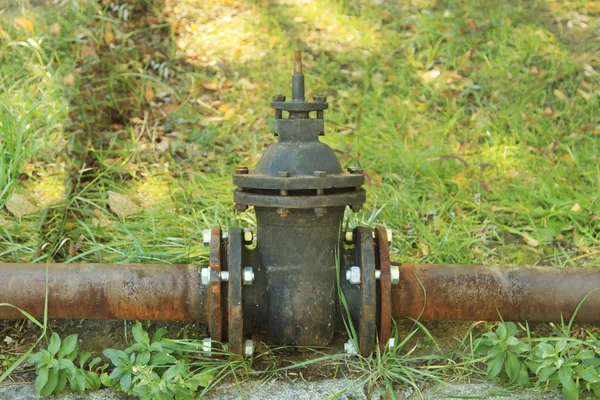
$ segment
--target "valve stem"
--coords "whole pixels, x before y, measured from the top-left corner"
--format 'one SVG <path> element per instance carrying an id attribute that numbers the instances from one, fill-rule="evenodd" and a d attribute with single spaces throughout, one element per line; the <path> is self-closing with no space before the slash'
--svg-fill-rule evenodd
<path id="1" fill-rule="evenodd" d="M 293 69 L 292 86 L 292 101 L 305 101 L 305 95 L 304 76 L 302 72 L 302 56 L 300 50 L 295 50 L 294 57 Z"/>

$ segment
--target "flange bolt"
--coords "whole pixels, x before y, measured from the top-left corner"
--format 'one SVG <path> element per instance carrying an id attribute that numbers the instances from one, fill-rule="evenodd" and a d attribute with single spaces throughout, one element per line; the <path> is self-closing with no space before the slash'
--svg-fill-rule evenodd
<path id="1" fill-rule="evenodd" d="M 209 229 L 205 229 L 202 231 L 203 239 L 203 243 L 205 247 L 206 247 L 210 246 L 211 242 L 211 230 Z"/>
<path id="2" fill-rule="evenodd" d="M 315 213 L 317 217 L 323 217 L 327 212 L 327 208 L 323 207 L 316 207 L 314 210 Z"/>
<path id="3" fill-rule="evenodd" d="M 358 266 L 354 266 L 347 270 L 346 271 L 346 279 L 352 284 L 359 284 L 360 282 L 361 275 L 361 271 L 359 267 Z"/>
<path id="4" fill-rule="evenodd" d="M 391 266 L 390 268 L 390 272 L 391 284 L 399 284 L 400 276 L 399 266 Z"/>
<path id="5" fill-rule="evenodd" d="M 313 96 L 313 101 L 316 102 L 326 102 L 327 100 L 326 96 L 320 95 L 316 95 L 318 96 Z"/>
<path id="6" fill-rule="evenodd" d="M 392 236 L 393 232 L 392 229 L 388 228 L 386 228 L 386 232 L 388 243 L 389 244 L 393 243 L 392 242 Z"/>
<path id="7" fill-rule="evenodd" d="M 288 217 L 290 210 L 291 209 L 285 208 L 277 208 L 277 212 L 280 216 L 282 218 Z"/>
<path id="8" fill-rule="evenodd" d="M 212 280 L 212 272 L 210 268 L 208 267 L 203 267 L 201 270 L 201 283 L 204 285 L 208 285 Z M 228 282 L 229 280 L 229 272 L 227 271 L 222 271 L 217 274 L 219 280 L 223 282 Z"/>
<path id="9" fill-rule="evenodd" d="M 244 243 L 247 245 L 249 245 L 253 243 L 253 238 L 254 240 L 252 229 L 248 228 L 245 228 L 243 231 Z"/>
<path id="10" fill-rule="evenodd" d="M 286 96 L 282 94 L 277 94 L 272 97 L 272 101 L 274 101 L 281 102 L 286 100 Z"/>
<path id="11" fill-rule="evenodd" d="M 395 342 L 395 338 L 390 338 L 388 341 L 388 351 L 393 352 L 395 348 L 396 343 Z"/>
<path id="12" fill-rule="evenodd" d="M 346 231 L 344 240 L 345 238 L 346 243 L 350 244 L 352 243 L 354 239 L 353 235 L 353 231 Z"/>
<path id="13" fill-rule="evenodd" d="M 243 271 L 243 284 L 246 285 L 250 285 L 253 283 L 254 279 L 254 275 L 253 268 L 251 267 L 245 267 Z"/>
<path id="14" fill-rule="evenodd" d="M 244 166 L 239 166 L 241 167 L 236 167 L 235 172 L 235 174 L 244 175 L 249 173 L 249 168 Z"/>
<path id="15" fill-rule="evenodd" d="M 350 167 L 346 169 L 350 174 L 357 175 L 362 175 L 363 173 L 363 169 L 358 167 Z"/>
<path id="16" fill-rule="evenodd" d="M 247 210 L 248 209 L 248 205 L 236 203 L 235 205 L 235 209 L 239 212 L 242 212 Z"/>
<path id="17" fill-rule="evenodd" d="M 203 339 L 202 344 L 202 351 L 207 357 L 211 357 L 212 349 L 212 341 L 210 337 L 208 338 Z"/>
<path id="18" fill-rule="evenodd" d="M 252 339 L 246 339 L 244 343 L 244 356 L 246 357 L 250 357 L 253 355 L 254 351 L 254 344 Z"/>

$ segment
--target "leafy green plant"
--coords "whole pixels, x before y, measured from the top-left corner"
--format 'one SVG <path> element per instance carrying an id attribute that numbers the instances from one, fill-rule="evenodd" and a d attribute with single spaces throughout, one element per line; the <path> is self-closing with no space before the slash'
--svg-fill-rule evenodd
<path id="1" fill-rule="evenodd" d="M 600 396 L 600 341 L 595 337 L 585 340 L 574 339 L 568 335 L 569 329 L 563 329 L 558 332 L 556 337 L 532 338 L 528 329 L 526 341 L 517 338 L 518 329 L 514 323 L 500 323 L 494 332 L 488 332 L 475 342 L 475 351 L 479 353 L 485 353 L 486 357 L 488 379 L 500 378 L 504 383 L 515 384 L 524 387 L 533 387 L 539 390 L 560 389 L 568 400 L 577 400 L 583 391 L 592 390 L 596 396 Z M 535 381 L 529 380 L 530 376 L 537 377 Z"/>
<path id="2" fill-rule="evenodd" d="M 525 353 L 528 354 L 531 349 L 529 345 L 523 342 L 516 337 L 518 330 L 513 322 L 499 324 L 495 332 L 489 332 L 485 334 L 476 343 L 475 347 L 482 353 L 486 353 L 488 358 L 487 369 L 487 379 L 493 379 L 500 376 L 503 381 L 509 384 L 516 384 L 520 386 L 525 386 L 529 383 L 529 378 L 526 364 L 522 360 L 520 356 Z"/>
<path id="3" fill-rule="evenodd" d="M 46 397 L 52 394 L 61 392 L 65 387 L 68 381 L 75 379 L 76 375 L 76 368 L 73 362 L 78 353 L 77 344 L 77 335 L 70 335 L 61 343 L 60 337 L 55 333 L 53 333 L 49 342 L 47 349 L 43 349 L 29 357 L 29 362 L 35 365 L 37 374 L 35 384 L 35 388 L 42 397 Z"/>
<path id="4" fill-rule="evenodd" d="M 198 388 L 208 386 L 213 377 L 211 368 L 197 368 L 192 371 L 189 365 L 173 343 L 162 338 L 167 331 L 163 328 L 156 331 L 151 339 L 138 321 L 132 329 L 135 344 L 123 350 L 108 349 L 104 351 L 104 355 L 109 358 L 115 367 L 110 375 L 101 377 L 103 384 L 124 392 L 137 396 L 141 399 L 191 399 Z"/>

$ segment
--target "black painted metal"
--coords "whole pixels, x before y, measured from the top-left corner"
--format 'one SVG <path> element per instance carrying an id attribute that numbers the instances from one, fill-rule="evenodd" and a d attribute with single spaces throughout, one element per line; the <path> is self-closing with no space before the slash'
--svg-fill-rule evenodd
<path id="1" fill-rule="evenodd" d="M 273 343 L 304 345 L 327 345 L 335 331 L 338 314 L 338 298 L 336 282 L 336 262 L 343 262 L 340 244 L 340 229 L 346 205 L 357 211 L 365 201 L 365 192 L 359 187 L 365 182 L 361 170 L 344 171 L 332 149 L 318 140 L 324 129 L 323 110 L 328 107 L 325 96 L 316 96 L 313 103 L 305 101 L 304 83 L 300 55 L 296 53 L 292 83 L 292 100 L 286 102 L 284 95 L 275 95 L 271 104 L 276 110 L 274 130 L 280 141 L 268 147 L 253 172 L 238 167 L 233 181 L 239 188 L 233 196 L 238 210 L 253 205 L 257 220 L 257 245 L 254 251 L 255 270 L 259 270 L 255 287 L 248 291 L 248 302 L 261 309 L 258 286 L 264 289 L 266 300 L 266 315 L 255 312 L 250 325 L 264 328 L 266 338 Z M 289 117 L 284 120 L 282 111 L 288 111 Z M 310 112 L 316 112 L 316 118 L 310 118 Z"/>

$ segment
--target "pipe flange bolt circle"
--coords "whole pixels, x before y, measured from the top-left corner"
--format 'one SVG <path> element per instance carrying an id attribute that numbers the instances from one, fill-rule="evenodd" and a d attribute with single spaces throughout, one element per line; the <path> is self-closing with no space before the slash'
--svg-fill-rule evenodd
<path id="1" fill-rule="evenodd" d="M 227 318 L 229 350 L 231 353 L 241 355 L 244 351 L 243 321 L 242 266 L 242 250 L 244 246 L 244 233 L 242 229 L 238 227 L 233 227 L 229 229 L 229 237 L 227 249 L 228 258 L 229 276 L 227 291 L 228 304 L 227 307 Z"/>
<path id="2" fill-rule="evenodd" d="M 388 342 L 391 336 L 392 315 L 391 276 L 391 266 L 389 250 L 389 243 L 387 230 L 383 227 L 379 226 L 375 228 L 375 232 L 377 251 L 377 258 L 379 266 L 380 275 L 379 282 L 379 325 L 378 329 L 379 337 L 379 346 L 381 351 L 385 351 Z"/>
<path id="3" fill-rule="evenodd" d="M 360 282 L 360 314 L 358 338 L 360 354 L 366 358 L 374 351 L 376 337 L 377 305 L 376 276 L 375 269 L 376 261 L 374 241 L 371 229 L 363 227 L 357 227 L 354 232 L 361 270 Z"/>
<path id="4" fill-rule="evenodd" d="M 212 340 L 219 342 L 223 340 L 222 330 L 223 328 L 223 313 L 222 302 L 221 279 L 211 279 L 208 283 L 208 324 L 210 336 Z M 210 250 L 210 254 L 209 265 L 211 277 L 219 277 L 222 269 L 222 236 L 220 227 L 211 227 Z"/>

